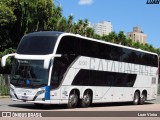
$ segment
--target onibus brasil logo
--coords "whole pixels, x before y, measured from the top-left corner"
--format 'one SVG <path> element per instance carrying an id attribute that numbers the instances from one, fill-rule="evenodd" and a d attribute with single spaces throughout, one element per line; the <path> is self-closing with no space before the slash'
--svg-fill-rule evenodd
<path id="1" fill-rule="evenodd" d="M 146 4 L 160 4 L 160 0 L 147 0 Z"/>

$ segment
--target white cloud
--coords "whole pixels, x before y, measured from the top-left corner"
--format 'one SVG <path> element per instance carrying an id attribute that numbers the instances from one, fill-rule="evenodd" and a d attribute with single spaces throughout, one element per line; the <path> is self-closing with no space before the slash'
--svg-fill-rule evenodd
<path id="1" fill-rule="evenodd" d="M 93 2 L 93 0 L 79 0 L 79 3 L 77 4 L 82 5 L 91 5 Z"/>

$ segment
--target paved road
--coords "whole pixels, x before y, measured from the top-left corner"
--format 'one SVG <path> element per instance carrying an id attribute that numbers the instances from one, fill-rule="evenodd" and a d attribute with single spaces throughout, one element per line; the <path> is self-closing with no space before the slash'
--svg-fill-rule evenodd
<path id="1" fill-rule="evenodd" d="M 137 106 L 130 104 L 132 103 L 116 103 L 98 104 L 93 104 L 91 107 L 87 108 L 81 108 L 71 109 L 67 109 L 66 105 L 52 105 L 48 106 L 46 105 L 42 107 L 38 108 L 34 106 L 36 105 L 29 103 L 19 102 L 13 101 L 9 98 L 6 98 L 0 99 L 0 111 L 9 111 L 13 110 L 20 111 L 39 111 L 43 110 L 48 111 L 160 111 L 160 97 L 159 95 L 157 99 L 153 101 L 147 102 L 143 105 L 135 105 Z"/>
<path id="2" fill-rule="evenodd" d="M 81 108 L 71 109 L 67 109 L 65 105 L 57 105 L 45 106 L 40 108 L 36 108 L 33 104 L 20 102 L 11 101 L 10 98 L 6 98 L 0 99 L 0 111 L 13 111 L 11 110 L 18 111 L 43 111 L 41 110 L 46 111 L 160 111 L 160 96 L 158 96 L 157 100 L 148 102 L 146 104 L 142 105 L 138 105 L 136 106 L 129 103 L 117 103 L 99 104 L 95 104 L 88 108 Z M 93 117 L 48 117 L 46 118 L 38 118 L 38 120 L 75 120 L 96 120 L 107 120 L 105 119 L 114 120 L 151 120 L 159 120 L 159 117 L 122 117 L 99 117 L 101 118 Z M 0 120 L 21 120 L 22 118 L 0 118 Z M 28 118 L 24 118 L 22 119 L 24 120 L 28 120 Z M 36 119 L 34 118 L 30 118 L 34 120 Z"/>

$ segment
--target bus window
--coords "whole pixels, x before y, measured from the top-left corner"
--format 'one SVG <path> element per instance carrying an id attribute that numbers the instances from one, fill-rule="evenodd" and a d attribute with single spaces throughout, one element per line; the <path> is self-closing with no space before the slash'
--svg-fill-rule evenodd
<path id="1" fill-rule="evenodd" d="M 76 56 L 80 55 L 80 50 L 81 52 L 80 47 L 81 43 L 80 45 L 80 39 L 78 38 L 73 37 L 69 36 L 66 36 L 62 38 L 60 42 L 57 50 L 57 54 L 67 55 L 65 54 L 73 56 L 75 55 Z"/>
<path id="2" fill-rule="evenodd" d="M 65 72 L 67 68 L 65 63 L 63 62 L 63 58 L 56 58 L 54 61 L 52 72 L 51 79 L 51 89 L 53 89 L 58 88 L 61 83 Z"/>

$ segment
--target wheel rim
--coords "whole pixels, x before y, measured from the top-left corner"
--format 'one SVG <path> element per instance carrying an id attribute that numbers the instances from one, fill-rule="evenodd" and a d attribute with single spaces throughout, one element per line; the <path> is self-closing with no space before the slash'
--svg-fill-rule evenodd
<path id="1" fill-rule="evenodd" d="M 69 103 L 73 106 L 75 106 L 77 102 L 77 99 L 75 94 L 71 95 L 70 96 Z"/>
<path id="2" fill-rule="evenodd" d="M 138 94 L 135 94 L 134 101 L 136 103 L 138 103 L 139 99 Z"/>
<path id="3" fill-rule="evenodd" d="M 90 96 L 88 95 L 84 95 L 84 96 L 83 100 L 85 104 L 89 104 L 90 102 Z"/>
<path id="4" fill-rule="evenodd" d="M 144 103 L 146 98 L 145 97 L 144 93 L 143 95 L 142 93 L 142 97 L 141 100 L 142 98 L 142 103 Z"/>

